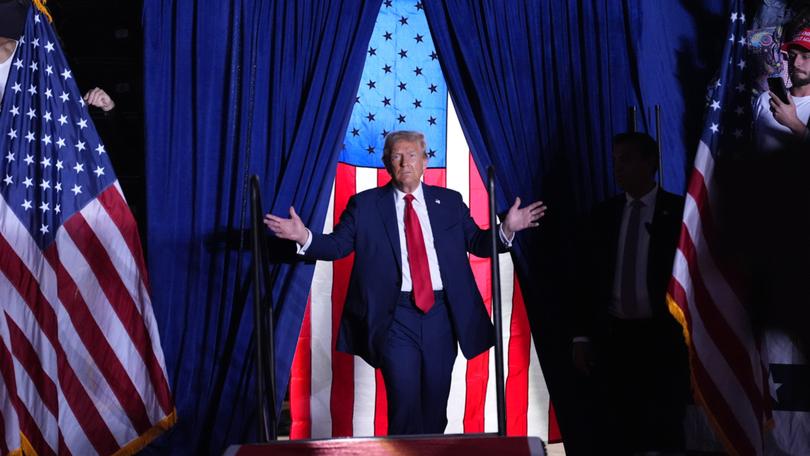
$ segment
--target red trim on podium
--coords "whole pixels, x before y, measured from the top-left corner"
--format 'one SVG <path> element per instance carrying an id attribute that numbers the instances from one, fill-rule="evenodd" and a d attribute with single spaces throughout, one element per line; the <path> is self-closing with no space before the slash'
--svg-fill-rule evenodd
<path id="1" fill-rule="evenodd" d="M 233 445 L 226 450 L 223 456 L 259 456 L 342 455 L 387 456 L 393 454 L 429 456 L 450 455 L 479 456 L 502 455 L 522 455 L 545 456 L 544 445 L 538 437 L 500 437 L 496 435 L 478 434 L 480 435 L 451 435 L 413 436 L 390 438 L 345 438 L 302 441 L 281 441 L 265 444 Z"/>

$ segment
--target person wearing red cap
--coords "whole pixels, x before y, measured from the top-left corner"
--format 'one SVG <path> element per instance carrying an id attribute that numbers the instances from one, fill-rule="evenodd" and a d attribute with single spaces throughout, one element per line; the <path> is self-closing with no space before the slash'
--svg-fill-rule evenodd
<path id="1" fill-rule="evenodd" d="M 810 28 L 802 28 L 781 46 L 785 54 L 792 86 L 788 93 L 789 103 L 783 103 L 774 93 L 768 92 L 760 95 L 754 114 L 754 139 L 757 150 L 748 157 L 738 177 L 740 181 L 729 193 L 744 202 L 739 206 L 736 226 L 745 226 L 739 236 L 740 245 L 750 269 L 752 305 L 755 329 L 765 334 L 766 341 L 773 334 L 793 342 L 798 352 L 810 358 L 810 337 L 807 332 L 810 322 L 810 310 L 805 301 L 795 297 L 806 295 L 806 280 L 810 275 L 810 216 L 807 208 L 810 203 L 810 182 L 807 177 L 810 166 L 810 130 L 807 125 L 810 118 Z M 750 217 L 750 208 L 756 208 L 756 217 Z"/>
<path id="2" fill-rule="evenodd" d="M 807 124 L 810 113 L 810 28 L 804 28 L 795 33 L 790 40 L 782 45 L 782 50 L 786 55 L 790 80 L 792 84 L 788 95 L 789 103 L 784 103 L 774 93 L 769 91 L 761 94 L 756 103 L 754 114 L 755 136 L 758 151 L 764 153 L 774 152 L 796 143 L 807 142 L 810 138 L 810 131 Z"/>

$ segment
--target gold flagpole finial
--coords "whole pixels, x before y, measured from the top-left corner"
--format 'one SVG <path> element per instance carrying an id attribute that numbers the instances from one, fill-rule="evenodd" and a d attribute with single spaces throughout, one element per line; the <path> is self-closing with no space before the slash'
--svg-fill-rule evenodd
<path id="1" fill-rule="evenodd" d="M 47 0 L 33 0 L 33 3 L 36 8 L 45 15 L 49 22 L 53 22 L 52 16 L 50 14 L 45 5 L 46 2 L 47 4 Z"/>

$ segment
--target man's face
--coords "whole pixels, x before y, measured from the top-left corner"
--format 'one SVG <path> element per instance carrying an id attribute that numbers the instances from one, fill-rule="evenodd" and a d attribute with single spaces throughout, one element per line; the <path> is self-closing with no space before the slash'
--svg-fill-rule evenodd
<path id="1" fill-rule="evenodd" d="M 630 192 L 639 191 L 645 189 L 652 182 L 656 165 L 653 159 L 645 159 L 637 148 L 632 145 L 626 144 L 614 145 L 613 156 L 614 173 L 617 184 L 624 190 Z"/>
<path id="2" fill-rule="evenodd" d="M 10 38 L 0 36 L 0 62 L 5 62 L 11 55 L 14 50 L 16 45 L 16 41 Z"/>
<path id="3" fill-rule="evenodd" d="M 416 189 L 427 166 L 427 158 L 419 143 L 415 141 L 400 140 L 394 143 L 387 161 L 386 167 L 393 180 L 395 185 L 401 190 L 410 192 Z"/>
<path id="4" fill-rule="evenodd" d="M 799 87 L 810 84 L 810 51 L 809 51 L 797 46 L 792 46 L 787 52 L 787 56 L 790 78 L 793 85 Z"/>

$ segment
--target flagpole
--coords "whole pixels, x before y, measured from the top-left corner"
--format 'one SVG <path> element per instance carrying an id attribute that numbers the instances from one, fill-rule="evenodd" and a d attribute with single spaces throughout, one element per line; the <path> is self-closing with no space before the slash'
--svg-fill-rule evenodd
<path id="1" fill-rule="evenodd" d="M 266 297 L 270 293 L 264 294 L 262 289 L 270 283 L 266 275 L 264 252 L 262 215 L 263 215 L 258 177 L 253 174 L 250 179 L 252 224 L 253 288 L 254 318 L 254 339 L 256 347 L 256 380 L 259 423 L 259 442 L 268 442 L 276 439 L 275 389 L 273 317 L 271 307 L 266 302 Z M 268 366 L 270 371 L 269 380 L 269 385 L 266 384 L 267 375 L 264 373 Z"/>
<path id="2" fill-rule="evenodd" d="M 491 274 L 492 296 L 492 308 L 493 322 L 495 329 L 495 368 L 496 382 L 495 386 L 496 392 L 498 436 L 506 436 L 506 417 L 504 383 L 504 366 L 501 299 L 500 278 L 498 250 L 498 238 L 499 234 L 497 229 L 495 201 L 494 169 L 491 165 L 488 170 L 489 214 L 489 223 L 491 235 Z"/>
<path id="3" fill-rule="evenodd" d="M 656 138 L 656 140 L 658 147 L 658 169 L 659 185 L 662 189 L 664 186 L 663 161 L 662 135 L 661 132 L 661 107 L 658 103 L 655 106 Z"/>

